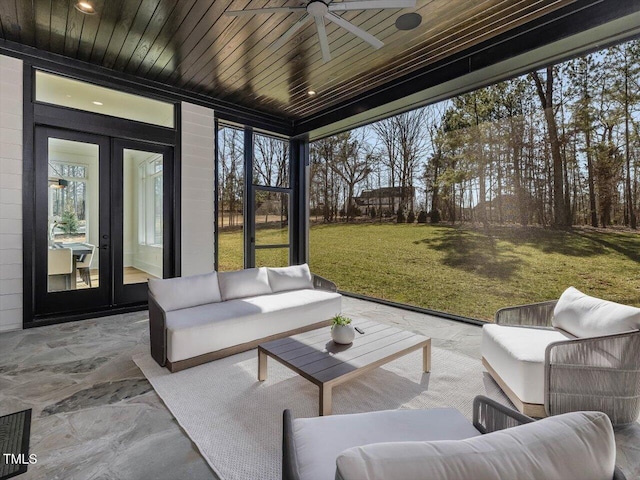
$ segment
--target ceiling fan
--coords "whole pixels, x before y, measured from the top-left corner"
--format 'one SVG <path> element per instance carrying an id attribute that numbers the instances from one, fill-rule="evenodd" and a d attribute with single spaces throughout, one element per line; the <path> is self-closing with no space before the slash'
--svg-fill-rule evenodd
<path id="1" fill-rule="evenodd" d="M 226 15 L 235 16 L 280 13 L 305 13 L 302 17 L 271 46 L 275 49 L 279 49 L 300 29 L 311 21 L 315 21 L 324 63 L 329 62 L 331 58 L 329 43 L 325 27 L 325 20 L 332 22 L 359 37 L 377 50 L 385 44 L 371 34 L 339 16 L 335 12 L 359 10 L 386 9 L 398 9 L 416 6 L 416 0 L 378 0 L 346 1 L 336 2 L 332 0 L 311 0 L 306 6 L 292 7 L 273 7 L 267 8 L 226 11 Z"/>

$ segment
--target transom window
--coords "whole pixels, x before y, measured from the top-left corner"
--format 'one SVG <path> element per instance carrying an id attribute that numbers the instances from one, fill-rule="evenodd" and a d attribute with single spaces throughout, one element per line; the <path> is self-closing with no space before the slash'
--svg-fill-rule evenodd
<path id="1" fill-rule="evenodd" d="M 91 112 L 165 127 L 174 128 L 175 124 L 173 104 L 123 92 L 68 78 L 36 70 L 35 87 L 35 101 Z"/>

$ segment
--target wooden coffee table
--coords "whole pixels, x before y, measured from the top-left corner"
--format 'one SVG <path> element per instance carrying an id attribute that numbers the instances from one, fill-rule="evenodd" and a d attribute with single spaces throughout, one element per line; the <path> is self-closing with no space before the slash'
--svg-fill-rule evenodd
<path id="1" fill-rule="evenodd" d="M 267 377 L 267 357 L 271 357 L 289 368 L 319 387 L 319 415 L 330 415 L 332 410 L 332 388 L 402 356 L 419 349 L 423 349 L 423 372 L 429 372 L 431 359 L 431 339 L 427 337 L 369 320 L 354 320 L 353 324 L 365 331 L 364 335 L 357 333 L 354 342 L 350 345 L 340 345 L 333 342 L 330 335 L 330 326 L 301 334 L 260 344 L 258 348 L 258 381 L 264 381 Z"/>

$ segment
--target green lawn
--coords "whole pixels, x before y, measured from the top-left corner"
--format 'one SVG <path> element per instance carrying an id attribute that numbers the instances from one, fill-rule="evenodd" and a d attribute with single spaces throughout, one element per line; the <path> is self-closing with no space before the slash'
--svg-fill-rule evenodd
<path id="1" fill-rule="evenodd" d="M 489 321 L 497 309 L 505 306 L 554 299 L 568 286 L 573 285 L 586 293 L 619 302 L 640 306 L 640 235 L 635 233 L 582 229 L 559 231 L 534 227 L 495 227 L 488 230 L 474 230 L 466 227 L 382 224 L 336 224 L 312 226 L 310 236 L 310 265 L 313 272 L 335 281 L 340 289 L 381 298 Z M 223 250 L 241 253 L 240 234 L 235 233 L 221 233 L 221 265 L 238 266 L 242 256 L 224 254 Z"/>

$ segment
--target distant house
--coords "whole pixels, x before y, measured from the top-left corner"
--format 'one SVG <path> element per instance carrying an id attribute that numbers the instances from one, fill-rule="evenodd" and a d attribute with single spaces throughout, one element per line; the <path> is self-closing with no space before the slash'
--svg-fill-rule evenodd
<path id="1" fill-rule="evenodd" d="M 413 207 L 415 200 L 415 187 L 386 187 L 375 189 L 362 191 L 360 196 L 353 198 L 357 207 L 361 211 L 363 215 L 368 215 L 373 207 L 377 212 L 388 213 L 396 213 L 400 207 L 401 203 L 410 208 Z"/>

